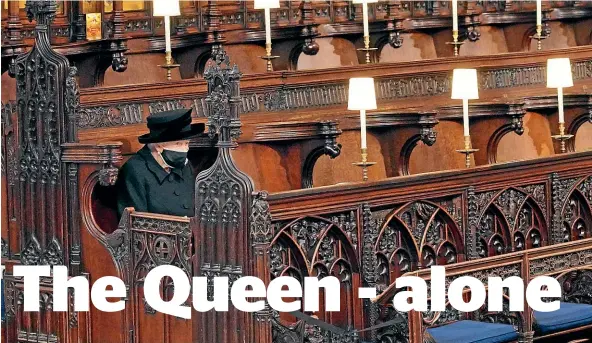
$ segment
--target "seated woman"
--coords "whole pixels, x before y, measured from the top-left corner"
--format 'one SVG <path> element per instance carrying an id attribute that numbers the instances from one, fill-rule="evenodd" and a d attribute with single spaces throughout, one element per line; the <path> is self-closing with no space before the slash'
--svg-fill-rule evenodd
<path id="1" fill-rule="evenodd" d="M 150 132 L 139 137 L 139 143 L 147 144 L 126 162 L 120 170 L 116 186 L 118 219 L 126 207 L 132 207 L 138 211 L 181 216 L 193 216 L 194 210 L 193 205 L 195 176 L 187 158 L 187 153 L 189 149 L 189 138 L 203 132 L 205 128 L 204 124 L 191 124 L 191 109 L 181 109 L 157 113 L 147 117 L 147 125 Z"/>

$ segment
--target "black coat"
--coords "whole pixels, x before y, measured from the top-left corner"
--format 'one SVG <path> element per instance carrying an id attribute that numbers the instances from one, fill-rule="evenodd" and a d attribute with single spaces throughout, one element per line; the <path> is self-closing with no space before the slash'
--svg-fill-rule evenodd
<path id="1" fill-rule="evenodd" d="M 149 148 L 145 146 L 127 161 L 120 170 L 116 185 L 118 218 L 126 207 L 132 207 L 137 211 L 191 217 L 194 213 L 194 186 L 195 178 L 191 167 L 188 162 L 182 169 L 174 169 L 169 173 L 155 160 Z"/>

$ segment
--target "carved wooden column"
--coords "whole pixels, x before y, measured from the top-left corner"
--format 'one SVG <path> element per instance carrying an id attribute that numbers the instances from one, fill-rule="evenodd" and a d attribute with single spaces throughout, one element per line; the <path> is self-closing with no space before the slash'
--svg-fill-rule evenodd
<path id="1" fill-rule="evenodd" d="M 125 36 L 125 19 L 123 11 L 123 1 L 117 0 L 113 2 L 113 11 L 111 19 L 111 23 L 112 29 L 110 37 L 111 39 L 109 49 L 112 53 L 111 60 L 111 66 L 114 71 L 118 72 L 122 72 L 126 70 L 128 61 L 124 51 L 127 51 L 127 42 Z"/>
<path id="2" fill-rule="evenodd" d="M 240 134 L 239 106 L 240 100 L 239 82 L 241 75 L 236 65 L 231 66 L 230 61 L 221 45 L 214 45 L 212 55 L 212 60 L 203 75 L 208 84 L 207 98 L 209 135 L 218 135 L 218 157 L 212 166 L 198 175 L 195 184 L 195 216 L 190 223 L 195 240 L 196 251 L 193 266 L 194 275 L 210 277 L 227 276 L 230 284 L 243 275 L 253 275 L 252 254 L 249 244 L 249 219 L 254 186 L 252 180 L 237 168 L 231 156 L 230 150 L 236 147 L 236 140 Z M 253 315 L 232 308 L 227 312 L 193 313 L 193 342 L 233 343 L 238 342 L 254 342 Z"/>
<path id="3" fill-rule="evenodd" d="M 250 237 L 252 249 L 253 263 L 253 275 L 257 277 L 263 281 L 266 286 L 270 281 L 269 264 L 269 246 L 273 237 L 274 231 L 271 220 L 269 205 L 266 200 L 267 196 L 266 192 L 255 193 L 251 210 L 250 221 Z M 254 317 L 254 342 L 260 343 L 272 343 L 272 326 L 271 321 L 273 318 L 273 313 L 268 304 L 264 310 L 256 313 Z"/>
<path id="4" fill-rule="evenodd" d="M 113 9 L 112 16 L 111 20 L 112 26 L 111 38 L 115 39 L 119 39 L 124 38 L 125 28 L 125 23 L 123 9 L 123 1 L 119 0 L 115 0 L 113 3 Z"/>
<path id="5" fill-rule="evenodd" d="M 223 16 L 218 8 L 217 0 L 209 0 L 205 12 L 203 19 L 204 23 L 203 31 L 206 31 L 210 33 L 208 40 L 213 41 L 220 39 L 218 30 L 220 29 L 220 18 Z"/>
<path id="6" fill-rule="evenodd" d="M 21 261 L 9 260 L 10 267 L 17 263 L 24 265 L 67 265 L 71 276 L 81 275 L 80 261 L 81 257 L 78 210 L 78 166 L 65 158 L 63 145 L 75 142 L 77 135 L 75 122 L 79 96 L 75 77 L 77 68 L 70 67 L 68 59 L 52 50 L 50 42 L 51 24 L 56 14 L 57 0 L 41 1 L 27 1 L 26 8 L 29 19 L 36 21 L 34 45 L 29 52 L 16 58 L 14 67 L 16 82 L 16 108 L 15 139 L 7 149 L 15 151 L 14 159 L 18 162 L 17 173 L 18 177 L 14 184 L 15 194 L 6 200 L 14 205 L 14 225 L 9 228 L 19 233 L 18 256 Z M 77 315 L 70 317 L 68 313 L 53 311 L 51 283 L 51 276 L 41 279 L 40 313 L 27 314 L 29 321 L 15 320 L 7 322 L 8 342 L 18 342 L 22 336 L 35 337 L 40 341 L 79 341 L 88 334 L 85 328 L 78 329 Z M 5 293 L 12 295 L 12 302 L 7 300 L 7 313 L 11 313 L 14 318 L 23 318 L 22 304 L 17 300 L 22 291 L 23 279 L 8 275 Z M 41 325 L 34 323 L 42 320 L 47 324 Z"/>

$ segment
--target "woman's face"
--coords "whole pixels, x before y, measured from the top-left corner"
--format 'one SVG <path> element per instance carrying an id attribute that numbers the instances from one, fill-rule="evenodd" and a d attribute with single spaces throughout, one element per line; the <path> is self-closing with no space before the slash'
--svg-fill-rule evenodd
<path id="1" fill-rule="evenodd" d="M 162 153 L 162 150 L 169 150 L 183 152 L 187 152 L 189 149 L 189 140 L 178 140 L 180 141 L 176 141 L 157 143 L 156 146 L 157 150 Z"/>

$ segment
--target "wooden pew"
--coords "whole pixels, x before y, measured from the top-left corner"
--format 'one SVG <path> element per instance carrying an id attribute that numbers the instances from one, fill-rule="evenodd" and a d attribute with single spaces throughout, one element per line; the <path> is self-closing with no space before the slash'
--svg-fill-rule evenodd
<path id="1" fill-rule="evenodd" d="M 592 238 L 560 244 L 450 265 L 446 267 L 445 284 L 447 288 L 453 280 L 466 276 L 474 277 L 487 286 L 488 277 L 495 276 L 505 278 L 517 276 L 523 279 L 526 287 L 529 281 L 540 276 L 549 276 L 558 279 L 562 288 L 562 294 L 560 300 L 564 306 L 575 303 L 592 305 L 592 296 L 584 290 L 589 289 L 590 267 L 592 260 Z M 447 302 L 447 309 L 443 312 L 429 312 L 409 311 L 410 343 L 437 342 L 430 333 L 430 328 L 440 327 L 439 333 L 448 325 L 464 320 L 488 323 L 512 324 L 518 332 L 517 342 L 547 341 L 545 342 L 567 341 L 567 336 L 571 339 L 580 338 L 589 338 L 592 331 L 592 318 L 584 325 L 540 335 L 535 332 L 538 317 L 526 303 L 524 312 L 513 312 L 504 306 L 504 312 L 490 312 L 486 311 L 487 303 L 478 311 L 467 313 L 456 310 Z M 394 295 L 399 291 L 393 282 L 375 301 L 391 308 Z M 431 270 L 425 269 L 405 274 L 404 276 L 413 276 L 421 278 L 429 284 L 431 280 Z M 476 324 L 474 336 L 479 337 L 479 324 Z M 464 290 L 465 298 L 470 297 L 470 290 Z M 560 323 L 563 318 L 556 318 Z"/>
<path id="2" fill-rule="evenodd" d="M 357 300 L 353 285 L 376 287 L 381 293 L 398 277 L 406 273 L 436 265 L 453 265 L 458 262 L 502 255 L 518 251 L 592 237 L 592 218 L 589 213 L 592 198 L 581 194 L 588 191 L 592 173 L 591 152 L 584 152 L 534 160 L 499 164 L 471 169 L 392 178 L 378 182 L 349 183 L 332 186 L 270 194 L 268 198 L 275 235 L 270 246 L 271 271 L 273 276 L 290 275 L 326 275 L 320 271 L 333 270 L 333 261 L 342 260 L 344 274 L 352 276 L 345 279 L 342 303 L 345 313 L 355 313 L 334 318 L 328 313 L 317 313 L 317 317 L 345 328 L 352 326 L 359 329 L 395 318 L 401 315 L 389 309 Z M 403 327 L 378 330 L 365 339 L 390 339 L 396 341 L 408 336 L 407 328 Z M 289 333 L 300 324 L 287 317 L 275 324 L 278 331 Z M 327 248 L 327 263 L 322 263 L 316 255 Z"/>

